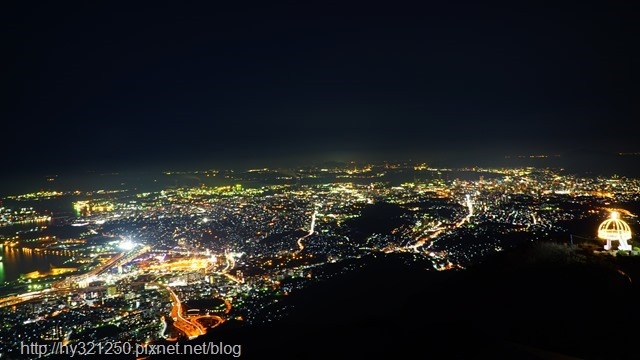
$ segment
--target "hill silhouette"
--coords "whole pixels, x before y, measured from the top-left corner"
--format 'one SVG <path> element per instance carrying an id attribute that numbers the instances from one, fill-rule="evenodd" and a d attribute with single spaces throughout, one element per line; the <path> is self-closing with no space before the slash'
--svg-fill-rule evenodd
<path id="1" fill-rule="evenodd" d="M 291 315 L 284 320 L 259 326 L 244 326 L 230 321 L 191 343 L 210 342 L 242 345 L 242 358 L 315 359 L 418 358 L 439 359 L 468 359 L 481 357 L 507 359 L 632 359 L 635 352 L 630 331 L 639 319 L 633 306 L 639 291 L 629 277 L 640 273 L 637 259 L 627 257 L 623 263 L 571 247 L 545 243 L 528 245 L 502 253 L 483 263 L 467 270 L 438 272 L 408 261 L 409 254 L 387 254 L 366 259 L 367 266 L 297 292 L 282 300 L 277 305 L 294 307 Z"/>

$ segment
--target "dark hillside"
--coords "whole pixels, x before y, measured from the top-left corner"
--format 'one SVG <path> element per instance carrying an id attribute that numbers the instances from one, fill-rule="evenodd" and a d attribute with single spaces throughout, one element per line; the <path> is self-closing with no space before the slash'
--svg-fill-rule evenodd
<path id="1" fill-rule="evenodd" d="M 561 245 L 537 244 L 502 253 L 487 262 L 467 270 L 455 272 L 439 272 L 408 266 L 398 255 L 373 258 L 366 267 L 324 283 L 318 284 L 287 298 L 281 305 L 293 305 L 295 310 L 287 320 L 263 326 L 249 327 L 235 326 L 230 323 L 193 342 L 211 341 L 242 345 L 242 358 L 316 359 L 339 358 L 415 358 L 415 354 L 430 359 L 504 358 L 509 359 L 632 359 L 634 352 L 631 334 L 626 329 L 632 329 L 638 318 L 633 306 L 637 297 L 633 283 L 616 268 L 618 262 Z"/>

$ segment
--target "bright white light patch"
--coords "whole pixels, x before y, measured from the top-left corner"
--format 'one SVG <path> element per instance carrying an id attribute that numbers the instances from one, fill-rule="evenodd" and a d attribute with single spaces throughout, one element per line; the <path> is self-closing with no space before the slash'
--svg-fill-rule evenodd
<path id="1" fill-rule="evenodd" d="M 119 244 L 119 248 L 123 250 L 130 250 L 134 248 L 136 244 L 128 240 L 127 240 L 125 241 L 124 241 Z"/>

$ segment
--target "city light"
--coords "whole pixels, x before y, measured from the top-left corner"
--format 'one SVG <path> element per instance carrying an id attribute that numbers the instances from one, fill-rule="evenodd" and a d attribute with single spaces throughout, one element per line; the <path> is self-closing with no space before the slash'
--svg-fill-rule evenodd
<path id="1" fill-rule="evenodd" d="M 36 223 L 31 231 L 4 238 L 5 260 L 19 251 L 34 257 L 46 254 L 73 258 L 78 264 L 53 267 L 48 272 L 31 272 L 24 276 L 27 293 L 0 297 L 0 310 L 29 324 L 42 327 L 42 339 L 63 339 L 69 334 L 64 326 L 49 333 L 39 314 L 74 314 L 66 320 L 67 329 L 75 326 L 84 331 L 93 331 L 94 323 L 85 321 L 85 317 L 105 317 L 112 324 L 120 322 L 131 340 L 141 343 L 163 339 L 174 341 L 199 337 L 230 318 L 240 318 L 247 323 L 258 324 L 286 318 L 290 311 L 278 299 L 336 275 L 358 270 L 366 257 L 397 257 L 431 271 L 461 271 L 499 252 L 506 253 L 523 242 L 541 242 L 562 237 L 567 231 L 558 224 L 580 221 L 606 211 L 611 215 L 592 236 L 593 244 L 606 239 L 608 251 L 616 240 L 619 250 L 631 250 L 631 230 L 622 217 L 635 224 L 636 215 L 629 209 L 604 207 L 609 203 L 625 204 L 637 197 L 640 181 L 566 176 L 549 169 L 436 169 L 408 163 L 307 169 L 300 176 L 336 175 L 331 182 L 298 186 L 270 184 L 271 170 L 250 173 L 255 178 L 266 177 L 259 187 L 224 185 L 172 188 L 131 195 L 112 192 L 107 200 L 92 195 L 83 205 L 92 208 L 58 222 L 44 225 L 68 227 L 79 235 L 65 238 Z M 30 223 L 44 215 L 34 207 L 1 208 L 2 227 Z M 377 181 L 392 171 L 410 174 L 396 185 Z M 160 324 L 155 316 L 146 317 L 142 314 L 170 314 L 173 322 Z M 457 172 L 477 173 L 478 180 L 460 179 Z M 238 183 L 230 174 L 229 184 Z M 418 170 L 423 178 L 414 176 Z M 355 179 L 367 179 L 363 184 Z"/>
<path id="2" fill-rule="evenodd" d="M 132 250 L 136 245 L 137 244 L 129 240 L 125 240 L 121 242 L 120 243 L 118 246 L 120 249 L 127 251 Z"/>

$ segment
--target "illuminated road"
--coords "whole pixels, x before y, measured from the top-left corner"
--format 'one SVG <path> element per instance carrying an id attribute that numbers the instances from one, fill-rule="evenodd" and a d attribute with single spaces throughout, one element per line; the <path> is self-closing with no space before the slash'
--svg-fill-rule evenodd
<path id="1" fill-rule="evenodd" d="M 214 327 L 224 322 L 224 319 L 216 315 L 199 315 L 189 316 L 186 318 L 182 316 L 183 310 L 181 301 L 172 289 L 168 286 L 161 284 L 156 284 L 163 287 L 170 293 L 173 305 L 171 311 L 171 315 L 174 321 L 173 325 L 179 330 L 183 332 L 189 339 L 193 339 L 206 333 L 208 329 L 198 322 L 199 319 L 212 319 L 216 321 L 215 325 L 210 327 Z M 231 306 L 229 302 L 225 300 L 225 304 L 227 308 L 227 312 L 229 311 Z"/>
<path id="2" fill-rule="evenodd" d="M 62 294 L 70 294 L 72 289 L 45 289 L 43 290 L 25 293 L 23 294 L 10 296 L 0 299 L 0 308 L 15 305 L 26 301 L 38 299 L 45 295 Z M 88 288 L 84 291 L 101 291 L 107 288 L 104 286 L 95 287 Z"/>
<path id="3" fill-rule="evenodd" d="M 112 258 L 104 264 L 97 268 L 84 275 L 86 277 L 96 276 L 100 275 L 104 273 L 111 268 L 120 260 L 125 256 L 125 253 L 120 253 Z"/>
<path id="4" fill-rule="evenodd" d="M 215 315 L 193 315 L 185 317 L 182 316 L 183 310 L 182 304 L 180 300 L 173 290 L 168 286 L 161 284 L 156 284 L 163 287 L 170 293 L 173 305 L 171 311 L 171 315 L 174 321 L 173 325 L 179 330 L 183 332 L 189 339 L 193 339 L 201 335 L 203 335 L 207 332 L 207 328 L 201 324 L 198 320 L 206 319 L 210 320 L 211 319 L 215 320 L 215 325 L 207 327 L 212 328 L 216 327 L 225 321 L 222 317 Z M 231 309 L 231 303 L 225 299 L 225 313 L 229 313 Z"/>
<path id="5" fill-rule="evenodd" d="M 235 267 L 235 261 L 232 254 L 226 253 L 225 254 L 226 264 L 225 268 L 221 270 L 221 271 L 217 273 L 220 274 L 226 277 L 235 282 L 240 283 L 244 283 L 244 279 L 239 278 L 228 273 L 231 270 Z"/>
<path id="6" fill-rule="evenodd" d="M 11 296 L 0 299 L 0 308 L 15 305 L 20 303 L 38 298 L 44 294 L 40 291 L 34 292 L 22 294 L 14 296 Z"/>
<path id="7" fill-rule="evenodd" d="M 212 319 L 216 321 L 215 325 L 209 326 L 209 328 L 214 328 L 224 322 L 224 319 L 219 316 L 215 315 L 192 315 L 194 316 L 189 316 L 189 319 L 199 326 L 202 327 L 202 326 L 198 321 L 202 319 L 206 319 L 208 320 Z"/>
<path id="8" fill-rule="evenodd" d="M 317 213 L 317 209 L 318 208 L 314 209 L 314 213 L 312 215 L 310 229 L 308 233 L 304 236 L 298 239 L 297 242 L 299 248 L 298 252 L 301 252 L 304 248 L 303 240 L 310 236 L 315 232 L 314 227 L 315 229 L 315 225 Z"/>
<path id="9" fill-rule="evenodd" d="M 225 253 L 226 267 L 220 271 L 223 273 L 225 273 L 227 272 L 235 267 L 235 260 L 234 260 L 232 255 L 228 253 Z"/>
<path id="10" fill-rule="evenodd" d="M 86 282 L 88 278 L 102 274 L 106 271 L 111 268 L 120 260 L 124 257 L 125 253 L 119 253 L 113 257 L 103 264 L 87 273 L 70 277 L 52 284 L 52 289 L 58 289 L 71 288 L 74 284 L 79 285 Z"/>
<path id="11" fill-rule="evenodd" d="M 161 318 L 161 320 L 163 324 L 162 328 L 160 329 L 159 334 L 160 338 L 164 338 L 165 337 L 165 333 L 167 329 L 167 323 L 163 315 Z"/>
<path id="12" fill-rule="evenodd" d="M 428 241 L 440 235 L 447 228 L 443 227 L 440 227 L 441 223 L 438 223 L 437 225 L 433 227 L 430 231 L 434 231 L 430 235 L 422 237 L 414 244 L 407 247 L 413 250 L 417 250 L 418 248 L 422 246 Z"/>
<path id="13" fill-rule="evenodd" d="M 68 278 L 57 282 L 52 285 L 52 289 L 59 289 L 70 288 L 76 285 L 83 288 L 91 281 L 90 279 L 100 276 L 110 269 L 121 265 L 125 265 L 137 257 L 147 252 L 151 249 L 149 246 L 144 246 L 139 249 L 128 252 L 120 253 L 114 256 L 105 263 L 85 274 L 74 276 Z"/>
<path id="14" fill-rule="evenodd" d="M 441 234 L 447 228 L 440 227 L 440 223 L 432 228 L 433 233 L 427 236 L 420 238 L 415 244 L 407 246 L 408 249 L 416 250 L 424 245 L 428 241 L 435 238 Z M 473 214 L 472 204 L 468 196 L 466 201 L 469 211 L 467 215 L 453 226 L 453 229 L 457 228 L 461 226 L 465 223 L 469 221 Z M 429 247 L 432 245 L 430 243 Z"/>
<path id="15" fill-rule="evenodd" d="M 232 275 L 227 273 L 225 273 L 221 274 L 233 281 L 239 283 L 244 283 L 244 280 Z"/>
<path id="16" fill-rule="evenodd" d="M 225 299 L 224 301 L 225 303 L 225 312 L 227 315 L 230 311 L 232 307 L 231 303 L 229 303 L 231 302 Z"/>
<path id="17" fill-rule="evenodd" d="M 171 315 L 174 321 L 173 325 L 178 329 L 184 333 L 189 339 L 193 339 L 205 333 L 203 329 L 182 316 L 182 304 L 177 296 L 169 286 L 163 285 L 170 294 L 172 300 L 173 306 L 172 305 Z"/>

